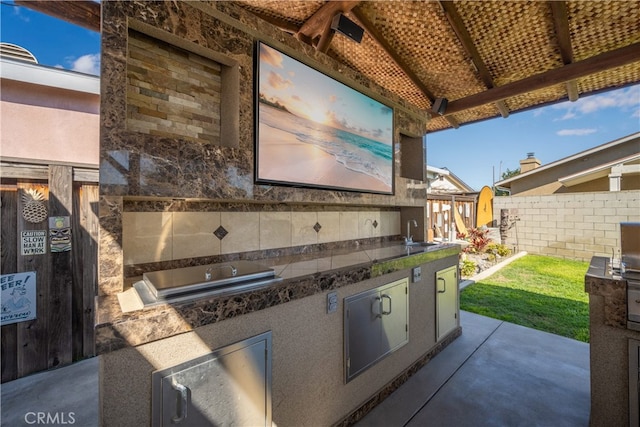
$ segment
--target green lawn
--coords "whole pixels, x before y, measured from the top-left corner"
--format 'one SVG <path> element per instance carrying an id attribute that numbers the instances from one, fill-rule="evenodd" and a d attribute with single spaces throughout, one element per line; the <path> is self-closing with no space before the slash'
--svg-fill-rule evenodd
<path id="1" fill-rule="evenodd" d="M 535 255 L 526 255 L 503 268 L 491 276 L 465 288 L 460 295 L 460 309 L 582 341 L 589 342 L 589 328 L 588 295 L 584 290 L 584 279 L 589 263 Z"/>

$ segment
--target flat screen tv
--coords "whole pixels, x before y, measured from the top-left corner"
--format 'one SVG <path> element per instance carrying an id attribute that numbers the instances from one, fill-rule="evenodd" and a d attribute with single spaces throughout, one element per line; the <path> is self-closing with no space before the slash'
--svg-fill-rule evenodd
<path id="1" fill-rule="evenodd" d="M 393 109 L 339 82 L 263 43 L 258 41 L 256 59 L 256 183 L 282 185 L 383 194 L 394 194 Z"/>

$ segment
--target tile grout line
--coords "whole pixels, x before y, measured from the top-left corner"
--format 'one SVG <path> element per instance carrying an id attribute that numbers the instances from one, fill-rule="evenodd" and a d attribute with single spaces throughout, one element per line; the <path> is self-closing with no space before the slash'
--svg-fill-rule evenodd
<path id="1" fill-rule="evenodd" d="M 500 323 L 496 327 L 463 361 L 441 385 L 436 389 L 416 411 L 409 418 L 403 425 L 403 427 L 407 427 L 409 424 L 421 410 L 423 410 L 425 407 L 437 394 L 456 374 L 473 355 L 494 335 L 498 328 L 504 324 L 504 321 L 500 321 Z"/>

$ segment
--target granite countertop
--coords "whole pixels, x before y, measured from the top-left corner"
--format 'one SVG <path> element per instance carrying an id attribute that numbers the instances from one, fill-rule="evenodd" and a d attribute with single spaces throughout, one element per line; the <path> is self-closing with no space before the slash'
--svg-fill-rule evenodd
<path id="1" fill-rule="evenodd" d="M 339 249 L 258 260 L 262 264 L 272 268 L 281 280 L 248 290 L 234 290 L 234 286 L 229 286 L 216 294 L 179 303 L 164 303 L 145 307 L 133 287 L 120 294 L 97 297 L 96 302 L 96 349 L 99 354 L 142 344 L 192 330 L 198 327 L 319 293 L 324 292 L 434 260 L 458 254 L 461 246 L 454 243 L 444 243 L 432 246 L 415 246 L 407 247 L 398 242 L 389 242 L 365 246 L 356 249 Z"/>

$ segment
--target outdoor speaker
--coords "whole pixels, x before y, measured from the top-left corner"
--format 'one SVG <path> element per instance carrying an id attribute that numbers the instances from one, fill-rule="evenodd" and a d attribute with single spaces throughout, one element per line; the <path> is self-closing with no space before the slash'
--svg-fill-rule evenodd
<path id="1" fill-rule="evenodd" d="M 432 112 L 442 115 L 445 113 L 448 104 L 448 100 L 445 98 L 436 98 L 433 104 L 432 108 Z"/>
<path id="2" fill-rule="evenodd" d="M 350 38 L 360 44 L 364 33 L 364 29 L 359 26 L 354 22 L 350 20 L 341 13 L 333 17 L 331 29 L 337 31 Z"/>

